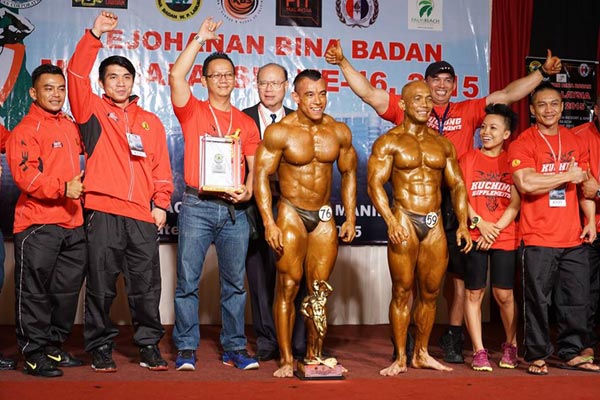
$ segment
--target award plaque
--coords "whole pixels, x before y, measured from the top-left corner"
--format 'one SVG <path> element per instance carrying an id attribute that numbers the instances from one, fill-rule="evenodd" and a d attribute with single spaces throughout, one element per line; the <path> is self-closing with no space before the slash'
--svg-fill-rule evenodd
<path id="1" fill-rule="evenodd" d="M 236 136 L 219 137 L 207 136 L 200 137 L 199 154 L 199 167 L 200 187 L 203 192 L 229 192 L 236 191 L 242 185 L 241 166 L 241 159 L 242 155 L 240 138 Z"/>

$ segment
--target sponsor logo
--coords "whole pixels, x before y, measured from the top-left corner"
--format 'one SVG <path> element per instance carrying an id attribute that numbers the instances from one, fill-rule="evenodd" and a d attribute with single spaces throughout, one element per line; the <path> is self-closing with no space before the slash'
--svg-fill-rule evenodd
<path id="1" fill-rule="evenodd" d="M 408 0 L 408 28 L 415 30 L 424 30 L 443 31 L 443 0 Z"/>
<path id="2" fill-rule="evenodd" d="M 162 14 L 171 20 L 180 21 L 189 19 L 193 17 L 198 13 L 202 6 L 202 0 L 174 0 L 170 1 L 162 0 L 156 0 L 156 6 L 161 13 Z"/>
<path id="3" fill-rule="evenodd" d="M 581 63 L 578 69 L 580 76 L 585 78 L 586 77 L 588 76 L 590 72 L 590 68 L 589 67 L 586 63 Z"/>
<path id="4" fill-rule="evenodd" d="M 232 22 L 239 23 L 247 23 L 252 21 L 261 13 L 263 5 L 262 4 L 262 0 L 216 0 L 221 9 L 221 11 L 225 18 Z"/>
<path id="5" fill-rule="evenodd" d="M 150 128 L 149 124 L 147 123 L 149 122 L 143 121 L 141 125 L 143 129 L 148 131 Z"/>
<path id="6" fill-rule="evenodd" d="M 62 148 L 63 146 L 62 142 L 58 141 L 54 141 L 52 145 L 53 148 Z M 52 355 L 49 355 L 47 356 L 53 359 L 54 359 Z M 58 360 L 54 360 L 60 362 L 60 357 L 60 356 L 57 357 L 59 358 Z"/>
<path id="7" fill-rule="evenodd" d="M 31 363 L 27 361 L 26 362 L 26 363 L 30 369 L 35 370 L 37 367 L 37 363 Z"/>
<path id="8" fill-rule="evenodd" d="M 511 164 L 513 168 L 519 166 L 521 162 L 519 159 L 514 159 Z"/>
<path id="9" fill-rule="evenodd" d="M 21 9 L 30 8 L 40 3 L 43 0 L 0 0 L 0 4 L 11 8 Z"/>
<path id="10" fill-rule="evenodd" d="M 322 0 L 277 0 L 276 7 L 276 26 L 291 26 L 314 27 L 322 27 Z"/>
<path id="11" fill-rule="evenodd" d="M 347 26 L 365 28 L 375 23 L 376 20 L 379 14 L 379 5 L 378 0 L 336 0 L 336 12 L 339 20 Z"/>
<path id="12" fill-rule="evenodd" d="M 128 0 L 72 0 L 72 7 L 90 7 L 107 8 L 111 8 L 128 9 Z"/>
<path id="13" fill-rule="evenodd" d="M 47 357 L 55 361 L 56 362 L 60 363 L 62 359 L 61 356 L 62 355 L 54 356 L 50 354 L 47 354 Z M 62 143 L 61 146 L 59 147 L 62 147 Z"/>
<path id="14" fill-rule="evenodd" d="M 424 18 L 422 17 L 430 18 L 434 7 L 433 5 L 433 1 L 429 0 L 422 0 L 418 2 L 418 7 L 419 17 Z"/>

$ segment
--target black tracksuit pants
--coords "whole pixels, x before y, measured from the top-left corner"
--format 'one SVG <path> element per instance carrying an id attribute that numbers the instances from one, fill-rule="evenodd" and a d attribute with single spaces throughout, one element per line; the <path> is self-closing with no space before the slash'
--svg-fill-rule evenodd
<path id="1" fill-rule="evenodd" d="M 21 352 L 26 355 L 44 350 L 45 345 L 60 345 L 69 335 L 75 318 L 80 290 L 82 285 L 86 267 L 86 252 L 85 235 L 83 227 L 71 229 L 63 228 L 57 225 L 47 224 L 31 226 L 25 230 L 14 235 L 15 263 L 15 313 L 17 342 Z"/>
<path id="2" fill-rule="evenodd" d="M 118 330 L 110 320 L 110 309 L 116 294 L 116 283 L 120 273 L 124 275 L 125 284 L 134 333 L 134 341 L 139 347 L 158 343 L 165 332 L 160 320 L 159 305 L 161 293 L 161 283 L 157 228 L 154 224 L 130 218 L 91 210 L 86 216 L 86 227 L 88 243 L 88 266 L 86 278 L 85 317 L 84 334 L 86 351 L 90 351 L 105 344 L 112 344 L 112 338 L 118 335 Z"/>
<path id="3" fill-rule="evenodd" d="M 558 356 L 567 361 L 578 355 L 585 346 L 588 339 L 588 310 L 590 287 L 588 250 L 582 245 L 569 248 L 554 248 L 534 246 L 526 246 L 523 255 L 524 303 L 525 329 L 524 342 L 525 346 L 524 359 L 529 362 L 547 358 L 553 354 L 554 348 L 550 340 L 549 310 L 553 300 L 557 314 L 558 334 L 557 338 Z"/>

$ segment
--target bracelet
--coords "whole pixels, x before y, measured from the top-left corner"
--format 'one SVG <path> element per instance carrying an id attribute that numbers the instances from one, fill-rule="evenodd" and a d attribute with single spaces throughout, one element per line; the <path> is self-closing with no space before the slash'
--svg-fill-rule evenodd
<path id="1" fill-rule="evenodd" d="M 540 72 L 543 78 L 545 79 L 549 78 L 550 75 L 544 70 L 543 65 L 538 68 L 538 69 Z"/>
<path id="2" fill-rule="evenodd" d="M 203 46 L 205 44 L 206 40 L 204 40 L 197 34 L 194 38 L 194 40 L 200 44 L 200 46 Z"/>

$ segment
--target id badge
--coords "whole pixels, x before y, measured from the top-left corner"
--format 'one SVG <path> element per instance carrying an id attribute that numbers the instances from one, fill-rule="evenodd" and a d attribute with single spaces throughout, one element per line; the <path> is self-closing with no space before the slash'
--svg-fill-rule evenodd
<path id="1" fill-rule="evenodd" d="M 561 188 L 555 189 L 550 191 L 549 194 L 549 206 L 552 207 L 566 207 L 566 191 L 565 186 Z"/>
<path id="2" fill-rule="evenodd" d="M 141 136 L 133 133 L 127 133 L 127 138 L 131 154 L 135 156 L 144 157 L 146 157 L 146 154 L 144 150 Z"/>

